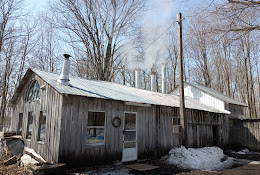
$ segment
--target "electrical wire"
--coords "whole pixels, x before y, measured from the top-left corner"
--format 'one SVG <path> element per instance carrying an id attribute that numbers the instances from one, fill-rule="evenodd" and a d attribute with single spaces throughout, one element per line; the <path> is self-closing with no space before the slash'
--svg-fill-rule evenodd
<path id="1" fill-rule="evenodd" d="M 137 55 L 132 59 L 127 63 L 131 63 L 133 61 L 139 56 L 152 45 L 161 37 L 176 23 L 173 23 L 162 33 L 153 41 L 145 48 Z"/>
<path id="2" fill-rule="evenodd" d="M 139 56 L 152 45 L 161 37 L 172 27 L 174 27 L 172 26 L 176 23 L 173 23 L 162 33 L 153 41 L 146 47 L 137 55 L 127 63 L 131 63 L 133 61 Z M 71 60 L 76 63 L 78 61 L 76 59 L 71 57 Z"/>

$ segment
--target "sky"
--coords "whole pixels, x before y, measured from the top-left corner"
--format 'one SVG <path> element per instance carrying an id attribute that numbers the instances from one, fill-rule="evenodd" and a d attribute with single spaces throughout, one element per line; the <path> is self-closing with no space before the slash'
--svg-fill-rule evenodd
<path id="1" fill-rule="evenodd" d="M 139 68 L 144 69 L 151 69 L 155 64 L 159 65 L 166 62 L 166 60 L 160 58 L 165 58 L 165 54 L 167 54 L 168 43 L 166 43 L 167 39 L 167 35 L 163 35 L 158 39 L 156 38 L 166 31 L 171 26 L 177 28 L 176 21 L 177 13 L 182 12 L 184 17 L 191 11 L 193 6 L 203 0 L 148 0 L 149 10 L 144 14 L 142 22 L 142 32 L 144 36 L 144 48 L 148 47 L 147 48 L 144 53 L 144 59 L 141 65 L 137 59 L 139 52 L 135 49 L 134 43 L 127 43 L 126 48 L 128 51 L 126 56 L 128 59 L 128 68 L 131 69 Z M 49 0 L 25 0 L 25 6 L 27 10 L 31 15 L 36 17 L 37 13 L 44 10 L 49 8 Z M 54 2 L 58 0 L 53 0 L 50 2 Z M 151 45 L 149 44 L 154 43 Z M 134 49 L 128 49 L 132 48 Z"/>
<path id="2" fill-rule="evenodd" d="M 25 7 L 27 7 L 28 11 L 34 14 L 34 15 L 38 13 L 36 12 L 38 12 L 47 8 L 48 2 L 47 0 L 25 0 Z"/>

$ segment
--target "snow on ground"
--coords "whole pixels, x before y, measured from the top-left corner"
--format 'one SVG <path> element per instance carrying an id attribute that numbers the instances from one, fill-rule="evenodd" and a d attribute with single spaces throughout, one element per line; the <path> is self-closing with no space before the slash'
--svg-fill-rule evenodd
<path id="1" fill-rule="evenodd" d="M 180 147 L 172 149 L 165 158 L 167 163 L 176 165 L 182 168 L 191 169 L 195 169 L 215 171 L 219 171 L 228 168 L 232 167 L 232 165 L 237 164 L 245 164 L 249 162 L 249 160 L 241 159 L 237 159 L 225 156 L 222 149 L 217 147 L 192 148 L 187 149 L 183 146 Z"/>
<path id="2" fill-rule="evenodd" d="M 258 152 L 249 151 L 248 149 L 244 149 L 237 152 L 233 151 L 231 152 L 234 154 L 240 154 L 245 155 L 245 154 L 249 155 L 253 155 L 251 154 L 256 155 L 260 155 L 260 153 Z"/>
<path id="3" fill-rule="evenodd" d="M 248 149 L 244 149 L 242 150 L 237 152 L 233 151 L 232 153 L 239 154 L 244 154 L 249 153 L 249 150 Z"/>

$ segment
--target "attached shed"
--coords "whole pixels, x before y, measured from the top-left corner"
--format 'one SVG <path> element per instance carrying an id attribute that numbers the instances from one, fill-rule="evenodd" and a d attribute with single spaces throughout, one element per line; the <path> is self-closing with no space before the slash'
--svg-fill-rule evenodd
<path id="1" fill-rule="evenodd" d="M 80 162 L 89 163 L 121 161 L 128 161 L 146 158 L 152 158 L 167 154 L 170 149 L 181 145 L 182 141 L 182 132 L 179 119 L 179 98 L 175 95 L 158 93 L 125 86 L 110 82 L 91 80 L 75 77 L 70 77 L 67 84 L 58 83 L 61 76 L 53 73 L 32 69 L 28 69 L 20 84 L 16 90 L 9 104 L 13 110 L 11 124 L 11 129 L 21 134 L 24 140 L 25 145 L 33 149 L 48 161 L 56 162 Z M 230 113 L 222 109 L 216 109 L 201 103 L 191 98 L 185 97 L 186 115 L 188 118 L 188 140 L 191 147 L 211 146 L 216 144 L 220 146 L 228 144 L 228 118 L 225 116 Z"/>
<path id="2" fill-rule="evenodd" d="M 202 103 L 220 110 L 225 110 L 230 111 L 230 117 L 241 118 L 245 118 L 246 116 L 246 111 L 247 105 L 231 98 L 213 89 L 203 86 L 197 84 L 193 84 L 186 82 L 185 81 L 184 86 L 184 95 L 192 98 L 197 100 Z M 171 92 L 171 94 L 179 95 L 178 87 Z"/>

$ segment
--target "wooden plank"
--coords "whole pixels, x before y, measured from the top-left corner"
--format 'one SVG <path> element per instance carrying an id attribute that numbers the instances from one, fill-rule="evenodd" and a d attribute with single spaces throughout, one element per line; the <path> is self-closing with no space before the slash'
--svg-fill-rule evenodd
<path id="1" fill-rule="evenodd" d="M 12 156 L 12 157 L 4 161 L 3 164 L 6 166 L 13 164 L 17 162 L 17 160 L 16 156 Z"/>
<path id="2" fill-rule="evenodd" d="M 205 123 L 188 123 L 188 125 L 200 125 L 203 126 L 201 125 L 206 126 L 221 126 L 221 124 Z"/>

